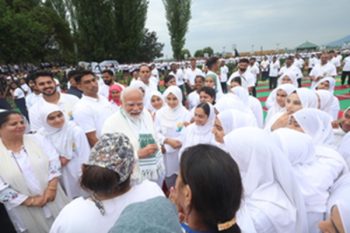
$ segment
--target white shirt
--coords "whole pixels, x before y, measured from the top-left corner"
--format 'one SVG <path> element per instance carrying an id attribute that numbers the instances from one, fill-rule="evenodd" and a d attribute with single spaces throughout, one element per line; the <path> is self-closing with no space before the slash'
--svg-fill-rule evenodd
<path id="1" fill-rule="evenodd" d="M 157 85 L 159 81 L 159 73 L 157 68 L 156 67 L 151 71 L 151 75 L 157 80 Z"/>
<path id="2" fill-rule="evenodd" d="M 176 85 L 179 86 L 184 84 L 184 73 L 182 69 L 180 68 L 178 69 L 177 70 L 175 75 L 174 72 L 172 72 L 170 73 L 176 77 Z"/>
<path id="3" fill-rule="evenodd" d="M 185 78 L 189 83 L 192 86 L 194 86 L 195 82 L 195 77 L 198 75 L 204 76 L 203 72 L 198 68 L 195 68 L 193 71 L 191 67 L 189 68 L 187 68 L 185 72 Z"/>
<path id="4" fill-rule="evenodd" d="M 34 104 L 40 100 L 41 96 L 41 94 L 36 94 L 33 92 L 32 92 L 26 96 L 26 103 L 27 109 L 31 108 Z"/>
<path id="5" fill-rule="evenodd" d="M 317 63 L 318 65 L 319 61 L 316 57 L 311 57 L 309 60 L 308 67 L 311 68 L 315 67 L 316 65 Z"/>
<path id="6" fill-rule="evenodd" d="M 316 78 L 321 77 L 334 77 L 337 75 L 336 68 L 332 63 L 328 62 L 328 63 L 324 65 L 318 64 L 312 69 L 309 75 L 312 77 Z M 316 81 L 314 80 L 313 79 L 311 86 L 311 87 L 315 87 L 313 86 L 316 85 Z"/>
<path id="7" fill-rule="evenodd" d="M 264 72 L 268 71 L 268 69 L 270 62 L 267 60 L 263 60 L 263 62 L 262 60 L 260 64 L 261 68 L 261 71 Z"/>
<path id="8" fill-rule="evenodd" d="M 25 83 L 21 85 L 22 90 L 26 92 L 26 96 L 27 95 L 31 93 L 31 90 L 29 86 Z"/>
<path id="9" fill-rule="evenodd" d="M 90 233 L 107 233 L 112 227 L 119 217 L 122 212 L 128 205 L 139 202 L 145 201 L 152 198 L 164 195 L 162 191 L 157 184 L 147 180 L 146 180 L 141 183 L 130 188 L 130 190 L 123 194 L 112 199 L 101 201 L 105 211 L 105 215 L 102 215 L 100 211 L 95 204 L 90 198 L 85 199 L 81 197 L 74 200 L 63 208 L 50 229 L 50 233 L 75 233 L 79 232 Z"/>
<path id="10" fill-rule="evenodd" d="M 303 76 L 301 70 L 297 67 L 293 65 L 292 65 L 289 67 L 284 66 L 280 69 L 279 74 L 282 75 L 283 75 L 287 73 L 290 75 L 294 75 L 294 78 L 292 79 L 298 80 L 296 79 L 301 79 Z"/>
<path id="11" fill-rule="evenodd" d="M 302 69 L 304 64 L 304 60 L 302 58 L 296 59 L 298 58 L 295 58 L 294 62 L 293 66 L 294 65 L 300 69 Z"/>
<path id="12" fill-rule="evenodd" d="M 251 72 L 254 78 L 254 85 L 253 85 L 254 87 L 257 80 L 257 76 L 260 72 L 258 66 L 257 67 L 256 63 L 253 65 L 248 67 L 248 72 L 249 70 L 250 74 Z"/>
<path id="13" fill-rule="evenodd" d="M 241 73 L 238 71 L 237 71 L 232 74 L 231 75 L 227 83 L 228 87 L 233 78 L 238 77 L 242 77 L 242 87 L 246 88 L 255 86 L 255 81 L 256 81 L 252 73 L 247 69 L 243 74 L 239 74 Z"/>
<path id="14" fill-rule="evenodd" d="M 338 56 L 334 57 L 331 59 L 331 63 L 335 65 L 336 67 L 340 67 L 341 65 L 341 55 L 339 58 L 339 54 Z"/>
<path id="15" fill-rule="evenodd" d="M 25 95 L 24 91 L 20 88 L 16 88 L 13 92 L 13 97 L 16 99 L 20 99 L 25 97 Z"/>
<path id="16" fill-rule="evenodd" d="M 198 91 L 193 91 L 188 95 L 189 109 L 192 109 L 197 106 L 200 102 L 200 98 L 198 93 L 196 92 Z"/>
<path id="17" fill-rule="evenodd" d="M 83 95 L 82 94 L 82 98 L 77 103 L 73 112 L 73 120 L 82 128 L 85 133 L 96 131 L 96 136 L 100 138 L 102 127 L 106 119 L 114 113 L 113 108 L 110 102 L 106 98 L 102 96 L 98 96 L 98 98 L 94 98 Z"/>
<path id="18" fill-rule="evenodd" d="M 42 105 L 46 103 L 46 101 L 41 95 L 40 98 L 29 110 L 29 116 L 31 129 L 32 131 L 36 131 L 42 127 L 41 120 L 40 121 Z M 68 94 L 62 93 L 60 93 L 60 96 L 57 104 L 69 118 L 69 120 L 72 116 L 72 112 L 75 105 L 79 100 L 76 96 Z"/>
<path id="19" fill-rule="evenodd" d="M 350 71 L 350 56 L 346 56 L 348 57 L 344 58 L 343 63 L 344 61 L 343 71 Z"/>
<path id="20" fill-rule="evenodd" d="M 272 77 L 277 77 L 278 75 L 278 74 L 280 67 L 280 61 L 278 60 L 274 61 L 276 62 L 271 62 L 269 66 L 270 67 L 269 72 L 269 76 Z"/>
<path id="21" fill-rule="evenodd" d="M 224 66 L 221 66 L 220 69 L 220 82 L 227 82 L 229 69 L 228 68 L 225 64 Z"/>

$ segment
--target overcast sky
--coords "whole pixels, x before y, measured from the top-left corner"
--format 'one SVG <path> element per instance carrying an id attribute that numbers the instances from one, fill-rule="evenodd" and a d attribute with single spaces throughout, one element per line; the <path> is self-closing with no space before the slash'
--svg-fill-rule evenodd
<path id="1" fill-rule="evenodd" d="M 198 49 L 210 46 L 217 52 L 222 52 L 225 46 L 225 51 L 232 51 L 233 45 L 236 45 L 239 51 L 245 51 L 260 50 L 261 45 L 265 49 L 275 49 L 278 43 L 279 48 L 293 48 L 307 40 L 320 45 L 339 39 L 350 34 L 350 19 L 349 21 L 350 0 L 336 0 L 332 1 L 326 0 L 215 0 L 192 0 L 192 18 L 189 23 L 189 29 L 186 35 L 186 41 L 185 48 L 188 48 L 192 54 Z M 162 0 L 149 0 L 148 16 L 146 23 L 146 27 L 157 32 L 160 42 L 165 44 L 163 52 L 167 58 L 172 57 L 172 54 L 165 16 L 165 12 Z"/>

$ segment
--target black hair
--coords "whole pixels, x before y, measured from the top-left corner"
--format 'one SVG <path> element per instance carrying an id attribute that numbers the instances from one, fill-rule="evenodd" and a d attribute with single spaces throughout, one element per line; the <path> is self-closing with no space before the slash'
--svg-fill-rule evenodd
<path id="1" fill-rule="evenodd" d="M 195 77 L 195 81 L 198 77 L 199 78 L 204 82 L 205 81 L 205 77 L 204 77 L 201 75 L 196 75 Z"/>
<path id="2" fill-rule="evenodd" d="M 186 149 L 181 156 L 180 167 L 180 172 L 182 180 L 185 185 L 189 185 L 192 193 L 190 208 L 195 209 L 199 216 L 210 232 L 219 232 L 217 225 L 231 220 L 235 217 L 241 202 L 243 190 L 242 182 L 238 166 L 237 164 L 228 153 L 213 145 L 200 144 Z M 241 232 L 237 224 L 232 225 L 234 226 L 220 232 L 223 233 L 237 233 Z"/>
<path id="3" fill-rule="evenodd" d="M 249 60 L 246 58 L 241 58 L 239 61 L 239 63 L 249 63 Z"/>
<path id="4" fill-rule="evenodd" d="M 115 172 L 107 168 L 103 168 L 95 165 L 87 165 L 83 164 L 82 170 L 82 174 L 80 182 L 81 187 L 86 190 L 94 193 L 98 195 L 99 194 L 110 196 L 115 194 L 122 193 L 126 192 L 130 186 L 130 177 L 125 181 L 119 184 L 120 176 Z"/>
<path id="5" fill-rule="evenodd" d="M 14 110 L 10 110 L 6 111 L 0 112 L 0 127 L 4 126 L 2 125 L 8 122 L 6 121 L 8 121 L 10 116 L 15 114 L 17 115 L 21 115 L 21 116 L 23 115 L 19 112 Z"/>
<path id="6" fill-rule="evenodd" d="M 67 79 L 70 80 L 71 78 L 75 78 L 76 75 L 79 74 L 80 71 L 78 70 L 70 70 L 67 74 Z"/>
<path id="7" fill-rule="evenodd" d="M 79 72 L 75 75 L 75 77 L 74 78 L 77 83 L 80 83 L 82 78 L 83 77 L 87 75 L 90 75 L 95 76 L 94 72 L 87 70 L 83 70 Z"/>
<path id="8" fill-rule="evenodd" d="M 207 60 L 206 65 L 210 70 L 213 66 L 214 65 L 218 62 L 219 58 L 215 56 L 213 57 L 211 57 Z"/>
<path id="9" fill-rule="evenodd" d="M 242 83 L 242 78 L 239 76 L 235 77 L 231 80 L 231 83 L 234 82 L 238 83 L 241 87 Z"/>
<path id="10" fill-rule="evenodd" d="M 109 69 L 106 69 L 102 71 L 102 74 L 107 73 L 111 76 L 113 76 L 114 75 L 113 71 Z"/>
<path id="11" fill-rule="evenodd" d="M 209 117 L 210 113 L 210 107 L 208 103 L 201 103 L 197 105 L 196 108 L 200 108 L 203 109 L 204 113 Z"/>
<path id="12" fill-rule="evenodd" d="M 204 92 L 210 96 L 214 99 L 215 102 L 216 98 L 216 93 L 215 89 L 214 89 L 210 87 L 205 86 L 201 88 L 199 92 Z"/>
<path id="13" fill-rule="evenodd" d="M 177 78 L 173 75 L 167 75 L 169 76 L 165 76 L 164 81 L 165 85 L 166 84 L 172 79 L 176 79 Z"/>
<path id="14" fill-rule="evenodd" d="M 43 76 L 47 77 L 51 77 L 51 79 L 54 79 L 54 76 L 52 72 L 44 70 L 40 70 L 42 71 L 38 71 L 34 73 L 33 74 L 31 77 L 34 82 L 36 82 L 36 81 L 39 77 L 43 77 Z"/>

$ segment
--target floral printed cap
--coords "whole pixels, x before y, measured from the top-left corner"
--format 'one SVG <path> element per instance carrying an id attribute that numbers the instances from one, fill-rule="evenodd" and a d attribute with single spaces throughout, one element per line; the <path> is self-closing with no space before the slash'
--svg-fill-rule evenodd
<path id="1" fill-rule="evenodd" d="M 101 136 L 99 140 L 92 149 L 90 155 L 88 165 L 94 165 L 111 170 L 117 173 L 120 177 L 119 184 L 125 181 L 131 174 L 133 170 L 134 164 L 134 150 L 132 145 L 128 137 L 123 134 L 119 133 L 109 133 Z"/>

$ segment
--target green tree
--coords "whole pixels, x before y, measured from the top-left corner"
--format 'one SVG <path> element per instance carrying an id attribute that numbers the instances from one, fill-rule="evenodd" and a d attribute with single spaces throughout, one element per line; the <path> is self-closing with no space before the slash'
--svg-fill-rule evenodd
<path id="1" fill-rule="evenodd" d="M 154 60 L 155 58 L 162 57 L 163 55 L 162 50 L 164 46 L 164 44 L 157 42 L 158 38 L 157 37 L 156 32 L 152 31 L 153 32 L 149 32 L 146 28 L 144 31 L 144 35 L 143 40 L 134 61 L 135 62 L 150 62 Z"/>
<path id="2" fill-rule="evenodd" d="M 202 49 L 195 51 L 194 56 L 195 57 L 197 58 L 205 56 L 204 55 L 204 53 Z"/>
<path id="3" fill-rule="evenodd" d="M 131 62 L 138 56 L 139 50 L 144 38 L 145 30 L 145 23 L 147 14 L 148 2 L 147 0 L 112 0 L 113 5 L 112 6 L 115 26 L 114 27 L 113 32 L 115 32 L 115 36 L 112 40 L 116 46 L 114 56 L 117 57 L 119 62 Z"/>
<path id="4" fill-rule="evenodd" d="M 0 11 L 1 15 L 0 26 L 0 59 L 8 63 L 13 62 L 17 63 L 24 62 L 33 62 L 43 60 L 45 60 L 50 53 L 54 51 L 59 54 L 63 54 L 63 51 L 71 49 L 72 42 L 68 25 L 58 17 L 58 15 L 51 9 L 42 4 L 41 1 L 28 1 L 24 0 L 10 1 L 0 0 Z"/>
<path id="5" fill-rule="evenodd" d="M 209 57 L 213 55 L 214 54 L 214 50 L 210 47 L 206 47 L 204 48 L 203 49 L 203 54 L 207 53 Z"/>
<path id="6" fill-rule="evenodd" d="M 182 49 L 181 52 L 181 59 L 184 59 L 192 57 L 191 56 L 191 54 L 189 50 L 187 49 Z"/>
<path id="7" fill-rule="evenodd" d="M 162 0 L 165 7 L 166 13 L 167 25 L 168 29 L 171 39 L 171 44 L 173 52 L 174 59 L 181 59 L 181 51 L 185 44 L 185 36 L 188 30 L 188 23 L 191 18 L 191 0 L 176 0 L 178 1 L 170 0 Z"/>

